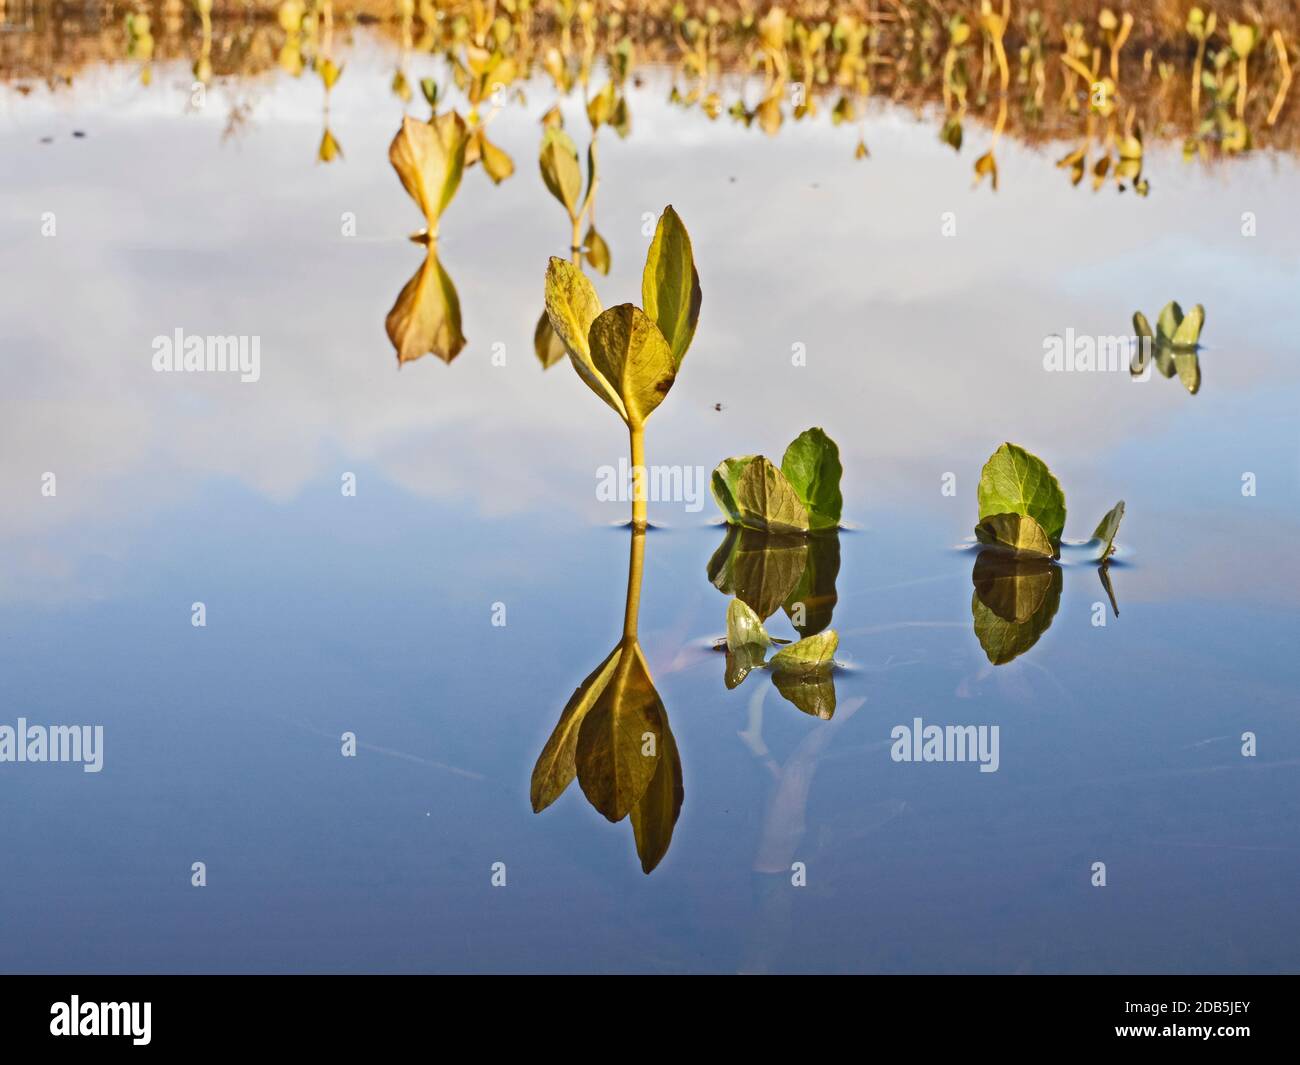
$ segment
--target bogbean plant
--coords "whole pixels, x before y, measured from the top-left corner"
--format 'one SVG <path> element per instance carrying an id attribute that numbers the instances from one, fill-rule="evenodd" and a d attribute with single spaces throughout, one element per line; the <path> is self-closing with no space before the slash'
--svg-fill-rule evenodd
<path id="1" fill-rule="evenodd" d="M 581 379 L 622 418 L 629 432 L 633 484 L 632 524 L 635 529 L 646 527 L 647 479 L 644 446 L 645 423 L 670 390 L 694 335 L 700 314 L 701 292 L 689 234 L 675 210 L 668 205 L 660 217 L 646 259 L 642 281 L 642 307 L 627 303 L 604 310 L 593 286 L 576 263 L 555 257 L 550 258 L 545 281 L 546 312 L 551 326 Z"/>
<path id="2" fill-rule="evenodd" d="M 979 521 L 974 533 L 980 543 L 1001 549 L 1019 557 L 1059 559 L 1066 514 L 1065 496 L 1058 481 L 1043 461 L 1017 445 L 1004 442 L 984 465 L 978 487 Z M 1097 561 L 1105 563 L 1115 549 L 1115 537 L 1124 514 L 1125 504 L 1121 500 L 1101 519 L 1089 542 L 1098 544 L 1100 551 Z"/>

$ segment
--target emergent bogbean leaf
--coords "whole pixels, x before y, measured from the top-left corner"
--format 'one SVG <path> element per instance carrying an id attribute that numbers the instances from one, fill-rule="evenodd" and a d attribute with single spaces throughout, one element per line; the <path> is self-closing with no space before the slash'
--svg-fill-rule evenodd
<path id="1" fill-rule="evenodd" d="M 979 523 L 975 530 L 976 537 L 980 543 L 1004 548 L 1017 555 L 1029 557 L 1053 557 L 1055 552 L 1053 545 L 1037 521 L 1027 515 L 1007 513 L 991 515 Z"/>
<path id="2" fill-rule="evenodd" d="M 771 660 L 772 669 L 776 672 L 811 673 L 828 670 L 832 667 L 834 653 L 838 646 L 838 634 L 833 630 L 827 630 L 821 633 L 800 640 L 778 651 Z"/>
<path id="3" fill-rule="evenodd" d="M 1064 492 L 1044 462 L 1020 447 L 1004 442 L 983 466 L 977 493 L 980 522 L 993 515 L 1013 513 L 1026 515 L 1034 519 L 1054 544 L 1059 543 L 1064 528 L 1066 513 Z"/>
<path id="4" fill-rule="evenodd" d="M 842 504 L 840 481 L 843 472 L 837 446 L 819 426 L 802 432 L 787 448 L 782 461 L 781 470 L 802 501 L 809 515 L 809 525 L 812 530 L 837 528 L 841 516 Z"/>
<path id="5" fill-rule="evenodd" d="M 544 369 L 548 369 L 557 362 L 564 358 L 567 353 L 564 344 L 556 334 L 550 323 L 549 314 L 544 309 L 535 328 L 534 337 L 534 350 Z"/>
<path id="6" fill-rule="evenodd" d="M 606 242 L 592 224 L 583 239 L 583 256 L 587 263 L 603 275 L 608 275 L 611 267 L 611 255 Z"/>
<path id="7" fill-rule="evenodd" d="M 546 308 L 551 327 L 566 349 L 579 376 L 626 421 L 627 413 L 622 401 L 610 383 L 593 365 L 588 339 L 591 325 L 601 312 L 600 300 L 590 282 L 578 267 L 566 260 L 551 257 L 546 276 Z"/>
<path id="8" fill-rule="evenodd" d="M 512 158 L 503 150 L 488 140 L 481 128 L 475 135 L 478 156 L 482 163 L 484 170 L 496 185 L 513 175 L 515 168 Z"/>
<path id="9" fill-rule="evenodd" d="M 1157 321 L 1158 338 L 1164 343 L 1171 344 L 1184 315 L 1180 305 L 1175 301 L 1171 301 L 1162 308 Z"/>
<path id="10" fill-rule="evenodd" d="M 763 456 L 758 456 L 746 465 L 737 482 L 736 501 L 740 511 L 740 522 L 746 527 L 777 533 L 804 533 L 810 528 L 807 510 L 784 474 Z"/>
<path id="11" fill-rule="evenodd" d="M 660 757 L 652 779 L 640 801 L 631 811 L 631 818 L 637 852 L 644 873 L 649 874 L 660 862 L 670 846 L 673 830 L 684 800 L 683 774 L 677 746 L 665 714 L 659 736 Z"/>
<path id="12" fill-rule="evenodd" d="M 629 426 L 640 426 L 665 398 L 675 379 L 675 365 L 667 343 L 652 319 L 632 304 L 623 304 L 604 311 L 591 323 L 588 340 L 593 365 L 621 399 Z"/>
<path id="13" fill-rule="evenodd" d="M 586 714 L 579 728 L 575 756 L 577 777 L 584 793 L 595 808 L 612 823 L 621 820 L 640 802 L 653 778 L 663 751 L 659 736 L 666 715 L 639 647 L 635 642 L 625 641 L 617 668 Z M 645 754 L 645 733 L 656 736 L 653 754 Z"/>
<path id="14" fill-rule="evenodd" d="M 736 498 L 738 481 L 745 468 L 756 456 L 750 455 L 724 459 L 713 471 L 711 479 L 711 491 L 715 501 L 727 517 L 729 523 L 738 523 L 740 519 L 740 509 Z"/>
<path id="15" fill-rule="evenodd" d="M 1186 316 L 1181 318 L 1173 335 L 1171 343 L 1176 348 L 1195 348 L 1198 343 L 1200 334 L 1204 325 L 1205 313 L 1202 305 L 1196 304 Z"/>
<path id="16" fill-rule="evenodd" d="M 679 367 L 695 333 L 701 307 L 701 292 L 689 235 L 679 216 L 670 205 L 663 210 L 648 252 L 642 280 L 642 299 L 645 313 L 656 322 L 672 353 L 674 370 Z"/>
<path id="17" fill-rule="evenodd" d="M 754 646 L 765 648 L 771 644 L 771 640 L 761 620 L 751 607 L 737 597 L 730 602 L 727 613 L 727 645 L 729 650 L 735 652 L 746 646 Z"/>
<path id="18" fill-rule="evenodd" d="M 1059 607 L 1062 585 L 1062 570 L 1047 559 L 1019 559 L 994 551 L 984 551 L 977 557 L 972 576 L 975 587 L 971 608 L 975 633 L 991 664 L 998 665 L 1009 662 L 1032 647 L 1049 627 Z"/>
<path id="19" fill-rule="evenodd" d="M 461 180 L 468 137 L 464 121 L 456 111 L 450 111 L 426 123 L 406 116 L 389 149 L 389 159 L 408 194 L 415 200 L 425 217 L 430 235 L 436 237 L 439 218 L 453 197 Z"/>
<path id="20" fill-rule="evenodd" d="M 467 341 L 462 331 L 461 311 L 457 291 L 451 279 L 441 265 L 434 249 L 435 245 L 430 244 L 423 263 L 402 289 L 385 321 L 386 331 L 396 351 L 399 366 L 431 352 L 446 363 L 450 363 L 464 347 Z"/>
<path id="21" fill-rule="evenodd" d="M 1140 310 L 1133 313 L 1133 323 L 1135 335 L 1139 338 L 1150 338 L 1154 339 L 1154 334 L 1150 325 L 1144 314 Z"/>
<path id="22" fill-rule="evenodd" d="M 540 152 L 539 163 L 544 182 L 551 193 L 565 208 L 571 218 L 577 218 L 578 204 L 582 189 L 582 175 L 576 146 L 569 135 L 560 127 L 548 127 L 544 134 Z"/>
<path id="23" fill-rule="evenodd" d="M 1125 504 L 1122 499 L 1105 515 L 1093 533 L 1092 539 L 1099 541 L 1104 545 L 1098 561 L 1104 561 L 1114 552 L 1114 541 L 1125 511 Z"/>
<path id="24" fill-rule="evenodd" d="M 565 707 L 555 728 L 539 757 L 532 773 L 530 795 L 533 810 L 538 813 L 556 800 L 576 775 L 575 754 L 579 729 L 588 712 L 609 683 L 619 662 L 623 648 L 621 643 L 575 690 Z"/>

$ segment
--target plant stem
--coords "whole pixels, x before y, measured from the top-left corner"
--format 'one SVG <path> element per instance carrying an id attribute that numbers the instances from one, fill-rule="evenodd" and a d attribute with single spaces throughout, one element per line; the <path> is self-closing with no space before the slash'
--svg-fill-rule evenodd
<path id="1" fill-rule="evenodd" d="M 582 246 L 581 227 L 582 215 L 580 214 L 572 217 L 571 241 L 571 261 L 581 269 L 581 254 Z"/>
<path id="2" fill-rule="evenodd" d="M 647 472 L 644 455 L 644 426 L 640 424 L 633 424 L 629 426 L 631 450 L 632 483 L 632 525 L 634 529 L 645 530 L 647 523 Z"/>

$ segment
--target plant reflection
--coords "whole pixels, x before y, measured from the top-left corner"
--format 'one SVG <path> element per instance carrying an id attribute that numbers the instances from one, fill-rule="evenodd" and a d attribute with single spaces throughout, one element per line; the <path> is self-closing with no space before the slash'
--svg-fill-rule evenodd
<path id="1" fill-rule="evenodd" d="M 840 563 L 839 531 L 802 536 L 772 533 L 732 526 L 708 563 L 708 578 L 723 594 L 735 596 L 728 610 L 726 640 L 718 647 L 726 652 L 724 683 L 733 690 L 754 670 L 768 668 L 777 691 L 801 711 L 824 720 L 832 718 L 836 705 L 833 656 L 839 637 L 829 627 L 837 600 L 836 584 Z M 794 643 L 769 637 L 764 624 L 780 608 L 801 638 Z M 768 662 L 767 648 L 784 644 L 773 656 Z"/>
<path id="2" fill-rule="evenodd" d="M 573 692 L 532 772 L 530 796 L 534 812 L 540 812 L 561 796 L 575 777 L 591 805 L 612 823 L 629 818 L 642 868 L 648 875 L 661 861 L 669 847 L 684 797 L 682 766 L 665 707 L 654 685 L 638 640 L 637 625 L 644 564 L 645 528 L 631 527 L 629 570 L 622 637 L 613 650 Z"/>

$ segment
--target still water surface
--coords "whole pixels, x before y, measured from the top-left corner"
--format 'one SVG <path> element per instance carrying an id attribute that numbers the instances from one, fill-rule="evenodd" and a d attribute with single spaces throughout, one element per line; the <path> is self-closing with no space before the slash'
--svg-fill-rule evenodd
<path id="1" fill-rule="evenodd" d="M 92 67 L 62 94 L 0 92 L 3 392 L 0 396 L 0 671 L 4 720 L 104 725 L 104 770 L 7 764 L 0 773 L 0 968 L 37 971 L 1294 971 L 1300 862 L 1297 438 L 1300 176 L 1293 158 L 1260 152 L 1215 167 L 1185 166 L 1176 145 L 1148 145 L 1149 198 L 1072 187 L 1052 164 L 1069 146 L 1001 142 L 996 195 L 938 140 L 933 119 L 881 103 L 865 123 L 872 158 L 857 162 L 829 121 L 791 125 L 775 138 L 667 107 L 667 82 L 652 70 L 630 94 L 634 135 L 603 140 L 599 219 L 614 265 L 596 284 L 606 305 L 637 298 L 650 218 L 671 202 L 690 228 L 705 299 L 698 334 L 673 391 L 647 429 L 650 462 L 710 470 L 725 455 L 780 452 L 801 429 L 820 424 L 840 443 L 847 529 L 838 535 L 836 714 L 827 722 L 800 712 L 761 674 L 729 692 L 718 651 L 728 603 L 706 573 L 724 534 L 714 505 L 650 504 L 639 638 L 680 749 L 685 800 L 667 857 L 645 876 L 627 824 L 609 825 L 574 786 L 539 816 L 529 806 L 530 771 L 568 696 L 619 639 L 628 561 L 627 505 L 597 500 L 597 469 L 627 455 L 624 430 L 563 362 L 544 373 L 531 350 L 547 256 L 567 254 L 568 224 L 535 171 L 539 117 L 552 101 L 540 81 L 491 126 L 519 171 L 498 188 L 471 170 L 442 226 L 440 260 L 459 291 L 468 346 L 450 366 L 430 357 L 397 369 L 383 321 L 423 253 L 404 238 L 420 221 L 386 160 L 403 107 L 390 93 L 391 46 L 361 34 L 329 117 L 344 158 L 319 166 L 320 88 L 274 73 L 252 83 L 250 120 L 224 139 L 225 106 L 186 113 L 187 68 L 163 63 L 146 91 L 130 65 Z M 1067 555 L 1053 624 L 1026 654 L 994 667 L 972 632 L 972 531 L 981 463 L 1006 438 L 1042 455 L 1066 487 L 1069 536 L 1083 538 L 1118 498 L 1128 502 L 1105 627 L 1092 624 L 1104 592 L 1095 567 Z M 1127 334 L 1134 309 L 1153 314 L 1171 298 L 1208 308 L 1198 394 L 1165 377 L 1043 372 L 1043 338 L 1055 333 Z M 152 340 L 175 331 L 260 336 L 260 381 L 151 372 Z M 891 761 L 890 729 L 913 722 L 1000 726 L 1000 768 Z M 208 887 L 190 887 L 192 862 L 207 863 Z M 357 734 L 358 757 L 339 757 L 343 732 Z M 57 212 L 58 237 L 40 236 L 44 211 Z M 1258 236 L 1241 237 L 1241 212 L 1256 213 Z M 57 497 L 39 494 L 43 472 L 57 472 Z M 207 627 L 190 626 L 192 602 L 206 603 Z M 773 634 L 796 635 L 778 611 Z"/>

